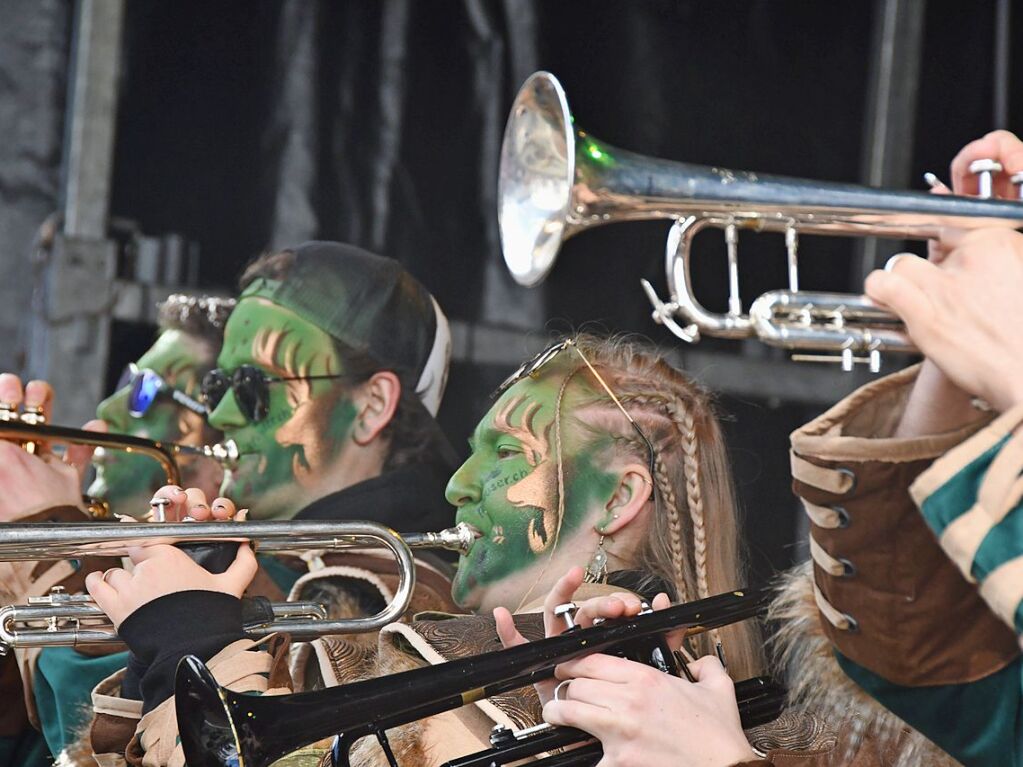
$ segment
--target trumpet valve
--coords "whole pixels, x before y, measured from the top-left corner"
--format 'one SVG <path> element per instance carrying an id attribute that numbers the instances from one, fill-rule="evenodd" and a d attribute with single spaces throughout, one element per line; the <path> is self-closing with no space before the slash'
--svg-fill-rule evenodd
<path id="1" fill-rule="evenodd" d="M 236 444 L 233 440 L 226 440 L 226 441 L 209 447 L 205 447 L 203 451 L 206 456 L 212 458 L 218 462 L 226 469 L 231 469 L 235 468 L 240 454 Z"/>
<path id="2" fill-rule="evenodd" d="M 972 162 L 969 167 L 970 172 L 978 176 L 978 196 L 982 198 L 990 198 L 993 193 L 993 178 L 994 174 L 1002 172 L 1003 168 L 1002 164 L 990 158 L 982 158 Z"/>
<path id="3" fill-rule="evenodd" d="M 1010 182 L 1013 184 L 1017 191 L 1017 197 L 1021 200 L 1023 200 L 1023 170 L 1014 174 L 1010 178 Z"/>
<path id="4" fill-rule="evenodd" d="M 554 608 L 554 614 L 556 618 L 560 618 L 565 623 L 565 631 L 569 631 L 577 628 L 577 624 L 575 620 L 575 616 L 578 609 L 577 605 L 573 602 L 561 603 Z"/>

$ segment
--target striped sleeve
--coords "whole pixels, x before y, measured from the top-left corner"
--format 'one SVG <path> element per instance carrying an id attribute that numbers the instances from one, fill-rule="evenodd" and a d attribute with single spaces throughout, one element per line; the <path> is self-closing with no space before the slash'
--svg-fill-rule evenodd
<path id="1" fill-rule="evenodd" d="M 980 594 L 996 614 L 1023 637 L 1023 475 L 1023 408 L 1022 404 L 1005 413 L 985 428 L 934 463 L 911 487 L 911 494 L 944 550 L 967 579 L 977 583 Z"/>

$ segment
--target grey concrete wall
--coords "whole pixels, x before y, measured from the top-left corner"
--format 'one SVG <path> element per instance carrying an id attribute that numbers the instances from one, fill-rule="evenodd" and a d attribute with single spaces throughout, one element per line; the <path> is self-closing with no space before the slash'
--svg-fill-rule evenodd
<path id="1" fill-rule="evenodd" d="M 21 370 L 25 361 L 25 347 L 33 285 L 32 242 L 41 223 L 58 205 L 72 5 L 68 0 L 0 0 L 0 370 Z"/>

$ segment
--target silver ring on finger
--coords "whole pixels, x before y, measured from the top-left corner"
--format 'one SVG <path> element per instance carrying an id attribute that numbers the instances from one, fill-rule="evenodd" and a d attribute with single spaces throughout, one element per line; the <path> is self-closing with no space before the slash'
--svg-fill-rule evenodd
<path id="1" fill-rule="evenodd" d="M 570 684 L 571 680 L 564 680 L 559 683 L 554 689 L 553 697 L 555 701 L 560 701 L 567 700 L 567 691 L 564 698 L 559 697 L 559 694 L 562 689 L 563 688 Z"/>

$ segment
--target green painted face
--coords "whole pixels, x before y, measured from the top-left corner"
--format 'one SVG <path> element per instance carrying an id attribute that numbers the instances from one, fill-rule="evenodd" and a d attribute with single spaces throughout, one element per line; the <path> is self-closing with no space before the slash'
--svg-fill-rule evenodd
<path id="1" fill-rule="evenodd" d="M 462 607 L 475 608 L 480 605 L 482 590 L 532 568 L 553 554 L 555 540 L 563 541 L 587 521 L 593 510 L 606 504 L 617 486 L 618 476 L 601 468 L 609 441 L 604 444 L 569 427 L 573 386 L 569 386 L 562 404 L 562 455 L 565 495 L 563 520 L 558 518 L 558 485 L 554 417 L 556 400 L 564 375 L 554 374 L 536 381 L 524 379 L 504 393 L 478 425 L 470 442 L 472 454 L 450 480 L 447 490 L 448 501 L 458 506 L 457 519 L 478 528 L 482 534 L 467 554 L 460 559 L 452 590 L 453 597 Z"/>
<path id="2" fill-rule="evenodd" d="M 210 425 L 223 431 L 225 439 L 235 440 L 241 457 L 236 470 L 228 472 L 221 492 L 243 507 L 250 507 L 253 518 L 290 518 L 310 501 L 324 494 L 321 483 L 350 438 L 357 408 L 336 380 L 270 382 L 268 417 L 257 423 L 250 423 L 240 410 L 231 390 L 210 415 Z M 303 317 L 264 298 L 252 295 L 241 298 L 226 325 L 224 344 L 216 366 L 229 374 L 243 364 L 253 365 L 272 377 L 293 377 L 342 374 L 344 370 L 331 337 Z"/>
<path id="3" fill-rule="evenodd" d="M 115 513 L 137 516 L 149 510 L 149 501 L 154 491 L 167 482 L 159 462 L 144 456 L 111 449 L 95 461 L 96 477 L 88 490 L 88 494 L 106 499 Z M 150 439 L 199 445 L 203 431 L 203 418 L 164 397 L 157 399 L 141 419 L 129 415 L 129 387 L 124 387 L 103 401 L 97 408 L 97 416 L 109 424 L 110 431 Z M 167 383 L 193 397 L 198 396 L 201 377 L 212 363 L 212 352 L 206 344 L 181 330 L 169 329 L 160 334 L 153 346 L 140 357 L 136 364 L 141 368 L 149 368 L 162 376 Z"/>

